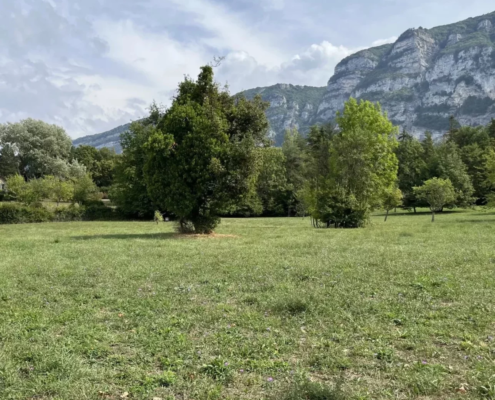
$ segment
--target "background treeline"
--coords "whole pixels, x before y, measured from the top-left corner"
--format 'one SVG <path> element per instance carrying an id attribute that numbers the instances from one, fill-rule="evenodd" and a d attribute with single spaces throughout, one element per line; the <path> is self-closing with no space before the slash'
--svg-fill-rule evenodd
<path id="1" fill-rule="evenodd" d="M 71 139 L 62 128 L 39 121 L 28 119 L 17 123 L 0 124 L 0 178 L 6 181 L 6 190 L 0 192 L 0 201 L 3 201 L 0 208 L 0 223 L 38 222 L 103 219 L 114 219 L 118 217 L 116 210 L 105 206 L 102 200 L 108 197 L 108 192 L 113 183 L 113 173 L 120 158 L 112 149 L 98 149 L 88 146 L 73 147 Z"/>
<path id="2" fill-rule="evenodd" d="M 148 117 L 134 123 L 121 136 L 122 155 L 118 155 L 112 150 L 85 146 L 73 147 L 71 140 L 61 127 L 29 119 L 18 123 L 0 125 L 0 177 L 6 179 L 7 191 L 0 192 L 2 222 L 37 222 L 47 220 L 110 219 L 152 219 L 157 210 L 181 223 L 183 230 L 210 232 L 222 216 L 311 216 L 314 226 L 356 227 L 364 225 L 372 211 L 381 208 L 388 211 L 399 206 L 416 211 L 416 207 L 430 207 L 433 213 L 447 207 L 465 207 L 490 203 L 495 186 L 495 120 L 485 127 L 462 127 L 452 117 L 449 132 L 435 141 L 428 131 L 420 141 L 405 131 L 399 134 L 377 104 L 350 100 L 336 117 L 336 125 L 313 126 L 305 137 L 295 129 L 287 130 L 282 148 L 273 147 L 267 137 L 268 125 L 265 114 L 268 105 L 258 97 L 251 100 L 231 96 L 214 83 L 212 67 L 203 67 L 196 82 L 188 78 L 180 84 L 172 106 L 165 110 L 153 104 Z M 111 207 L 101 201 L 111 199 Z"/>

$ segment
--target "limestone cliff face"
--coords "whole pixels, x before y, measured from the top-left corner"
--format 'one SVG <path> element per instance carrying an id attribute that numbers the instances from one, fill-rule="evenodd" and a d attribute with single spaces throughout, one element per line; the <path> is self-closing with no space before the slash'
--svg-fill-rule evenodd
<path id="1" fill-rule="evenodd" d="M 264 99 L 272 103 L 267 115 L 271 123 L 272 135 L 279 144 L 287 127 L 296 126 L 304 131 L 313 124 L 331 121 L 350 97 L 379 102 L 395 124 L 419 137 L 428 129 L 436 136 L 444 134 L 449 126 L 449 118 L 452 114 L 464 125 L 486 125 L 495 115 L 495 13 L 457 23 L 432 29 L 409 29 L 394 43 L 361 51 L 348 57 L 338 64 L 322 96 L 314 96 L 308 111 L 301 121 L 303 103 L 290 103 L 291 91 L 298 90 L 298 98 L 304 98 L 309 90 L 316 94 L 318 88 L 298 87 L 290 85 L 278 85 L 268 88 L 258 88 L 253 91 L 261 94 Z"/>
<path id="2" fill-rule="evenodd" d="M 267 112 L 267 116 L 270 122 L 270 130 L 269 135 L 276 145 L 281 145 L 284 137 L 285 131 L 290 128 L 295 127 L 304 132 L 308 131 L 310 126 L 316 123 L 325 121 L 317 115 L 319 107 L 326 92 L 326 88 L 320 88 L 305 86 L 296 86 L 288 84 L 279 84 L 269 87 L 252 89 L 241 93 L 250 99 L 259 93 L 265 101 L 270 102 L 270 107 Z"/>
<path id="3" fill-rule="evenodd" d="M 327 90 L 319 109 L 327 119 L 331 119 L 349 97 L 379 101 L 393 122 L 419 137 L 428 129 L 435 135 L 441 135 L 447 130 L 449 117 L 453 114 L 462 124 L 471 125 L 487 124 L 495 115 L 495 13 L 467 20 L 456 24 L 430 29 L 409 29 L 395 43 L 362 51 L 343 60 L 336 68 L 335 74 L 328 83 Z"/>

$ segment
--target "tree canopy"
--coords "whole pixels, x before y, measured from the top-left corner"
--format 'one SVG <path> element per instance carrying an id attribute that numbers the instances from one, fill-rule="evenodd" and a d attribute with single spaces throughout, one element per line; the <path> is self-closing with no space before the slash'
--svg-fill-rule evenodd
<path id="1" fill-rule="evenodd" d="M 264 113 L 268 106 L 258 97 L 251 101 L 242 98 L 232 98 L 226 90 L 221 90 L 214 81 L 213 69 L 209 66 L 201 67 L 201 72 L 196 81 L 187 78 L 179 86 L 178 92 L 170 108 L 164 112 L 156 115 L 156 125 L 152 127 L 146 147 L 146 160 L 144 175 L 149 195 L 159 207 L 170 211 L 177 216 L 182 230 L 203 233 L 210 233 L 218 223 L 221 213 L 240 200 L 251 190 L 256 174 L 256 148 L 267 143 L 268 122 Z"/>

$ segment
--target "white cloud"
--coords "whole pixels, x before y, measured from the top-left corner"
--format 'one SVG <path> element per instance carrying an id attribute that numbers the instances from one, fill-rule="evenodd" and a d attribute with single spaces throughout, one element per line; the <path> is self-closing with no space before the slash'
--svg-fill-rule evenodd
<path id="1" fill-rule="evenodd" d="M 395 43 L 397 41 L 398 37 L 394 36 L 386 39 L 380 39 L 373 42 L 372 45 L 373 47 L 391 43 Z"/>
<path id="2" fill-rule="evenodd" d="M 69 0 L 27 0 L 6 3 L 0 0 L 0 12 L 14 16 L 5 20 L 0 29 L 0 122 L 15 121 L 21 118 L 33 117 L 61 125 L 74 137 L 101 132 L 145 115 L 147 106 L 154 100 L 167 106 L 183 75 L 197 76 L 200 66 L 212 61 L 214 56 L 225 55 L 225 60 L 216 71 L 218 82 L 229 84 L 232 93 L 256 87 L 284 83 L 317 86 L 324 86 L 340 60 L 358 50 L 336 45 L 326 41 L 311 45 L 298 52 L 279 45 L 284 40 L 278 31 L 269 31 L 246 19 L 241 9 L 232 10 L 231 4 L 212 0 L 118 0 L 119 7 L 111 7 L 105 2 L 90 0 L 77 4 Z M 256 7 L 265 9 L 267 19 L 285 7 L 288 0 L 258 1 Z M 394 40 L 390 38 L 384 41 L 376 41 L 374 45 Z"/>

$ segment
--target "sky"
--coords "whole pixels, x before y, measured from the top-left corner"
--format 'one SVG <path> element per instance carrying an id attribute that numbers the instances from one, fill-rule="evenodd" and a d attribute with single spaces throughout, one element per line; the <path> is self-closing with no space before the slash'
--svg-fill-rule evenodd
<path id="1" fill-rule="evenodd" d="M 356 51 L 376 45 L 394 41 L 405 29 L 417 27 L 431 28 L 495 11 L 493 0 L 470 0 L 467 8 L 465 0 L 236 0 L 0 0 L 0 123 L 15 122 L 27 118 L 39 119 L 62 126 L 72 138 L 103 132 L 146 115 L 147 109 L 152 101 L 167 106 L 184 76 L 196 77 L 200 66 L 213 62 L 215 57 L 226 57 L 215 71 L 218 83 L 229 85 L 231 93 L 257 87 L 283 83 L 324 87 L 339 61 Z"/>

